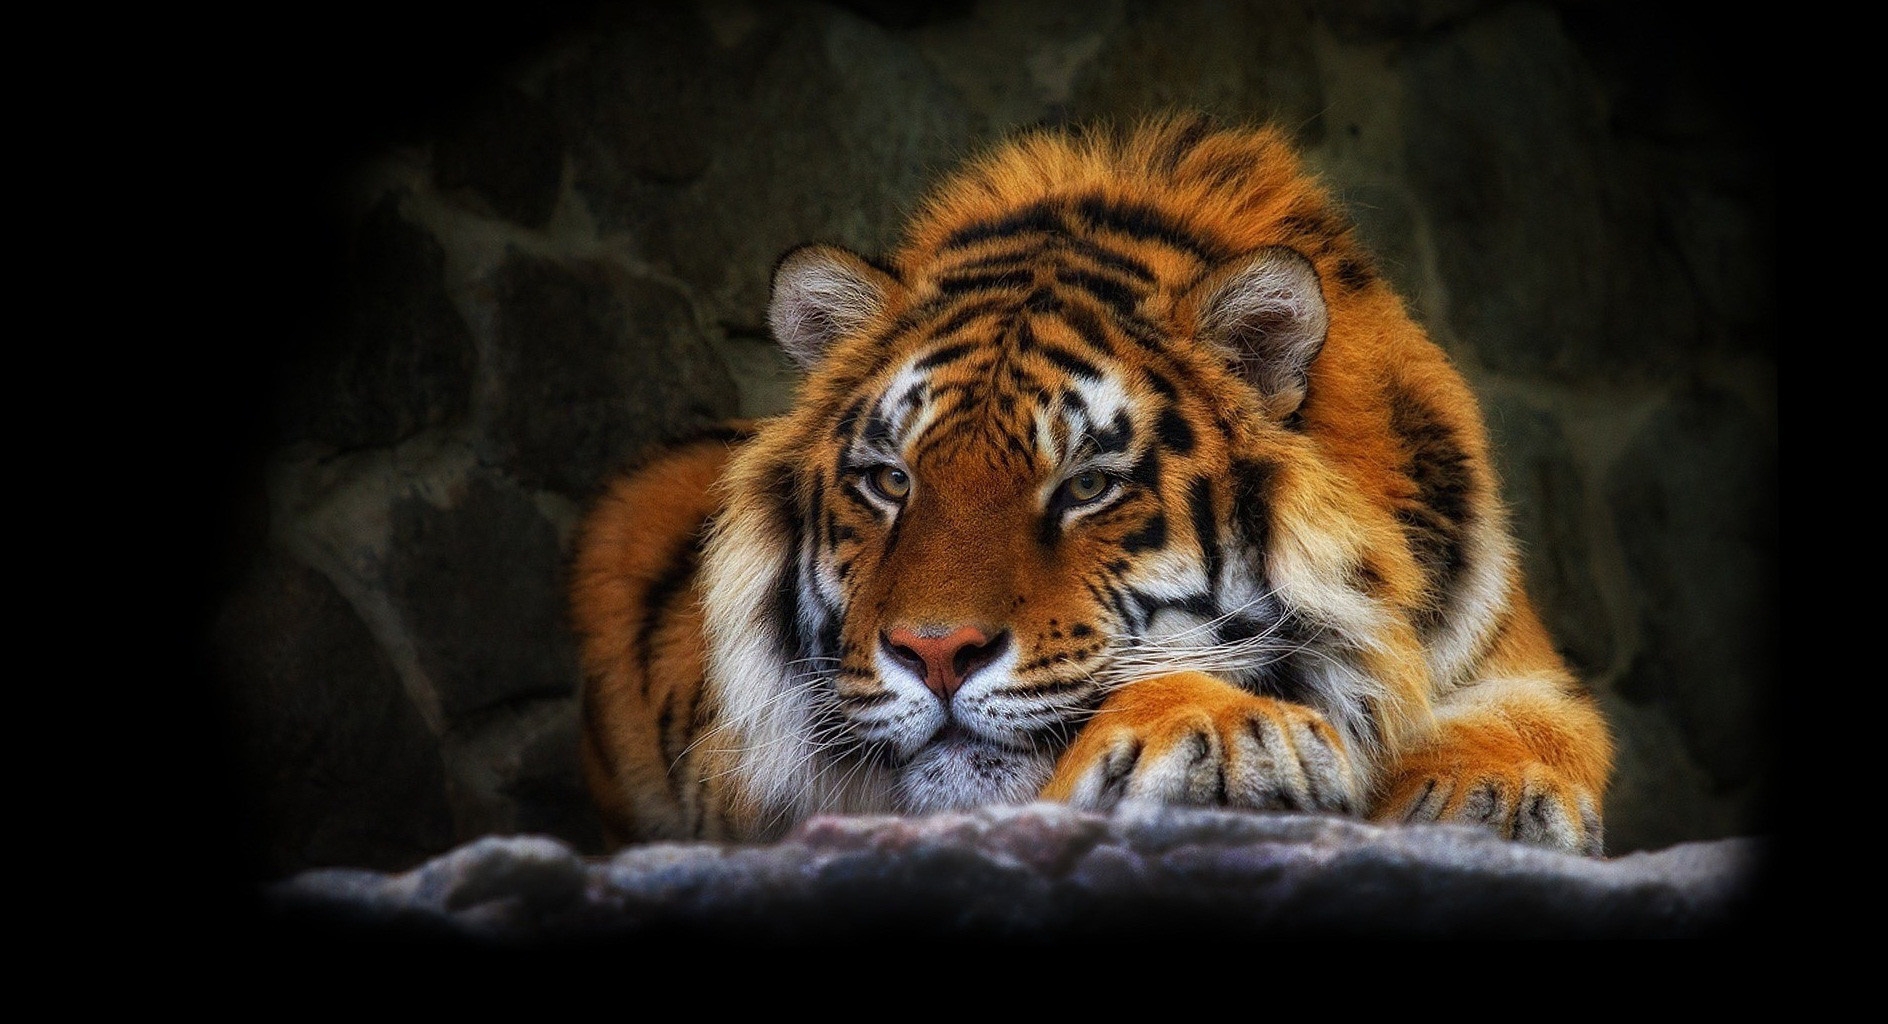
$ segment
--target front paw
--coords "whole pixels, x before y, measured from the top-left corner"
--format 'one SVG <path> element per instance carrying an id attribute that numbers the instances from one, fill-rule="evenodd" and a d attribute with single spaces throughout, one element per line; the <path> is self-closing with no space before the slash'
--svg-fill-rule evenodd
<path id="1" fill-rule="evenodd" d="M 1109 810 L 1124 799 L 1210 806 L 1354 813 L 1360 802 L 1350 759 L 1335 729 L 1312 708 L 1252 695 L 1210 675 L 1190 671 L 1130 684 L 1108 698 L 1061 759 L 1041 797 L 1093 810 Z"/>
<path id="2" fill-rule="evenodd" d="M 1531 760 L 1516 763 L 1417 755 L 1392 773 L 1371 817 L 1386 822 L 1445 822 L 1469 824 L 1489 829 L 1502 837 L 1589 856 L 1600 856 L 1604 844 L 1596 794 L 1547 765 Z"/>

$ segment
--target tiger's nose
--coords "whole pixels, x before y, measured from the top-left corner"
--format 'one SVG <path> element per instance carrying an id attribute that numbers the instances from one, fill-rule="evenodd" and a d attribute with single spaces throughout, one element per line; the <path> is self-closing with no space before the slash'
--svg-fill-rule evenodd
<path id="1" fill-rule="evenodd" d="M 991 632 L 972 626 L 928 626 L 916 628 L 897 627 L 882 635 L 881 640 L 888 655 L 922 677 L 926 686 L 946 703 L 971 675 L 998 657 L 1007 647 L 1010 638 L 1007 629 Z"/>

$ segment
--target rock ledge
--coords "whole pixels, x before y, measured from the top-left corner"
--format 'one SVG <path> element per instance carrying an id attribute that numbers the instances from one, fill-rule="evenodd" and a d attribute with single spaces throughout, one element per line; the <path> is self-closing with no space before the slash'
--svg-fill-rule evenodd
<path id="1" fill-rule="evenodd" d="M 268 889 L 267 904 L 282 923 L 292 926 L 501 947 L 689 938 L 783 944 L 816 937 L 1003 940 L 1027 943 L 1133 935 L 1476 937 L 1690 937 L 1737 932 L 1759 908 L 1760 877 L 1772 858 L 1771 840 L 1738 837 L 1609 859 L 1587 859 L 1507 843 L 1468 828 L 1440 826 L 1389 828 L 1338 818 L 1131 806 L 1109 817 L 1038 804 L 923 817 L 820 817 L 770 846 L 658 843 L 603 857 L 583 857 L 561 841 L 536 836 L 484 837 L 401 874 L 335 868 L 305 872 Z"/>

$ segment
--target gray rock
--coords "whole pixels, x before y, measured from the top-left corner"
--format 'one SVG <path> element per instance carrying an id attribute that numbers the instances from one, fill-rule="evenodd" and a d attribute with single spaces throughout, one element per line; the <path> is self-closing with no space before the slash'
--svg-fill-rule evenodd
<path id="1" fill-rule="evenodd" d="M 1616 5 L 1562 5 L 1562 24 L 1588 61 L 1590 87 L 1604 95 L 1613 147 L 1648 202 L 1660 241 L 1676 253 L 1679 277 L 1661 283 L 1666 288 L 1690 288 L 1702 313 L 1700 344 L 1708 351 L 1775 352 L 1776 223 L 1774 161 L 1770 148 L 1771 119 L 1760 115 L 1773 100 L 1769 88 L 1747 71 L 1772 51 L 1773 41 L 1760 25 L 1733 18 L 1701 22 L 1677 5 L 1630 10 Z"/>
<path id="2" fill-rule="evenodd" d="M 1071 119 L 1106 117 L 1120 122 L 1169 109 L 1202 109 L 1234 123 L 1273 121 L 1289 131 L 1300 145 L 1315 146 L 1324 136 L 1324 105 L 1308 14 L 1294 5 L 1268 4 L 1232 5 L 1196 2 L 1128 4 L 1123 22 L 1077 80 L 1069 111 Z"/>
<path id="3" fill-rule="evenodd" d="M 1747 787 L 1768 776 L 1772 764 L 1778 694 L 1778 513 L 1776 425 L 1726 393 L 1708 390 L 1682 394 L 1652 417 L 1607 474 L 1606 494 L 1633 579 L 1642 636 L 1640 655 L 1618 686 L 1622 696 L 1672 714 L 1694 757 L 1721 789 Z"/>
<path id="4" fill-rule="evenodd" d="M 547 834 L 564 840 L 582 852 L 596 852 L 604 848 L 600 821 L 581 773 L 578 756 L 578 704 L 574 700 L 544 728 L 518 742 L 516 759 L 503 790 L 517 808 L 517 831 Z"/>
<path id="5" fill-rule="evenodd" d="M 228 735 L 254 805 L 254 844 L 259 868 L 275 878 L 308 868 L 341 865 L 390 869 L 409 867 L 453 842 L 453 821 L 445 798 L 444 774 L 436 741 L 409 700 L 392 665 L 352 607 L 322 575 L 277 552 L 261 557 L 225 600 L 210 630 L 228 706 Z"/>
<path id="6" fill-rule="evenodd" d="M 578 187 L 607 226 L 621 226 L 628 215 L 612 199 L 617 189 L 636 182 L 678 184 L 696 179 L 708 168 L 713 150 L 712 128 L 726 102 L 726 80 L 739 77 L 738 64 L 715 47 L 710 30 L 697 11 L 680 5 L 635 5 L 604 15 L 586 35 L 579 55 L 553 75 L 546 86 L 547 103 L 572 141 Z"/>
<path id="7" fill-rule="evenodd" d="M 350 871 L 305 873 L 271 888 L 270 903 L 289 925 L 338 925 L 372 934 L 422 934 L 480 944 L 531 945 L 589 940 L 672 942 L 679 938 L 790 943 L 821 938 L 1016 941 L 1344 936 L 1682 937 L 1734 930 L 1757 905 L 1768 845 L 1751 838 L 1690 845 L 1605 861 L 1528 848 L 1455 826 L 1384 828 L 1348 819 L 1128 806 L 1112 818 L 1039 804 L 924 817 L 814 818 L 777 845 L 751 847 L 669 843 L 627 849 L 608 859 L 585 859 L 542 837 L 487 838 L 400 876 Z"/>
<path id="8" fill-rule="evenodd" d="M 1669 234 L 1688 282 L 1705 314 L 1703 340 L 1716 350 L 1764 354 L 1774 361 L 1777 240 L 1772 182 L 1766 170 L 1747 160 L 1724 158 L 1714 150 L 1676 160 L 1685 177 L 1667 173 L 1657 181 L 1660 227 Z"/>
<path id="9" fill-rule="evenodd" d="M 610 263 L 582 260 L 554 261 L 517 254 L 496 270 L 491 288 L 497 306 L 492 374 L 497 390 L 479 447 L 481 456 L 526 485 L 587 497 L 616 469 L 647 446 L 735 415 L 739 405 L 739 392 L 715 350 L 703 336 L 686 296 L 668 285 L 632 275 Z"/>
<path id="10" fill-rule="evenodd" d="M 280 365 L 275 417 L 283 443 L 311 440 L 343 449 L 394 444 L 424 428 L 454 422 L 469 410 L 476 359 L 469 330 L 445 292 L 443 250 L 435 239 L 400 214 L 401 193 L 386 193 L 351 227 L 345 272 L 331 317 L 310 344 L 291 355 Z"/>
<path id="11" fill-rule="evenodd" d="M 1658 235 L 1656 213 L 1646 182 L 1631 177 L 1607 136 L 1604 110 L 1583 83 L 1589 73 L 1552 9 L 1522 2 L 1411 46 L 1404 67 L 1407 155 L 1410 185 L 1428 215 L 1439 272 L 1450 290 L 1449 320 L 1455 334 L 1489 368 L 1563 378 L 1610 378 L 1669 369 L 1695 343 L 1700 331 L 1696 304 L 1677 256 Z"/>
<path id="12" fill-rule="evenodd" d="M 1602 690 L 1598 695 L 1616 747 L 1615 770 L 1604 798 L 1605 846 L 1613 854 L 1660 849 L 1679 843 L 1748 834 L 1763 826 L 1749 793 L 1722 790 L 1691 755 L 1691 744 L 1666 711 Z"/>
<path id="13" fill-rule="evenodd" d="M 836 242 L 872 255 L 893 244 L 921 190 L 971 148 L 973 124 L 959 96 L 936 74 L 911 42 L 845 11 L 812 5 L 788 20 L 771 8 L 755 14 L 759 22 L 725 46 L 694 16 L 664 15 L 643 34 L 616 29 L 598 44 L 595 54 L 560 77 L 556 90 L 570 110 L 621 109 L 634 133 L 597 133 L 597 148 L 580 150 L 574 183 L 603 229 L 632 238 L 646 258 L 692 283 L 718 322 L 752 328 L 762 325 L 771 267 L 788 248 L 809 241 Z M 660 151 L 671 137 L 705 149 L 701 160 L 676 158 L 673 173 L 654 174 L 625 156 Z M 602 86 L 588 84 L 611 68 L 685 61 L 681 74 Z M 653 52 L 671 47 L 675 58 Z"/>
<path id="14" fill-rule="evenodd" d="M 1433 31 L 1475 15 L 1497 4 L 1500 0 L 1310 0 L 1308 6 L 1321 22 L 1329 26 L 1338 37 L 1347 40 L 1370 41 L 1399 38 Z"/>
<path id="15" fill-rule="evenodd" d="M 437 692 L 449 726 L 501 703 L 541 696 L 563 696 L 574 692 L 578 678 L 574 644 L 564 612 L 563 555 L 558 534 L 528 495 L 504 482 L 481 477 L 470 482 L 449 506 L 440 507 L 421 497 L 402 498 L 392 509 L 386 588 L 405 625 L 420 667 Z"/>
<path id="16" fill-rule="evenodd" d="M 467 194 L 496 215 L 534 229 L 545 226 L 554 211 L 562 181 L 565 149 L 564 130 L 546 104 L 515 89 L 497 90 L 488 102 L 472 105 L 452 123 L 442 126 L 434 150 L 434 177 L 440 190 Z"/>

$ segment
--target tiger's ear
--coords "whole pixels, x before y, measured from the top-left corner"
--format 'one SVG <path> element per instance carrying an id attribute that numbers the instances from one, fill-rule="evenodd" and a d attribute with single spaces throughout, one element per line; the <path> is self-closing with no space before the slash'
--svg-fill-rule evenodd
<path id="1" fill-rule="evenodd" d="M 1198 316 L 1200 338 L 1223 349 L 1245 378 L 1259 390 L 1269 412 L 1280 420 L 1296 411 L 1307 396 L 1309 368 L 1323 347 L 1328 329 L 1328 313 L 1315 266 L 1299 252 L 1282 245 L 1258 250 L 1200 285 Z"/>
<path id="2" fill-rule="evenodd" d="M 898 284 L 890 275 L 867 262 L 864 258 L 839 246 L 809 243 L 788 251 L 777 263 L 773 273 L 768 316 L 769 325 L 776 340 L 801 369 L 809 369 L 819 361 L 835 340 L 862 327 L 883 309 Z"/>

